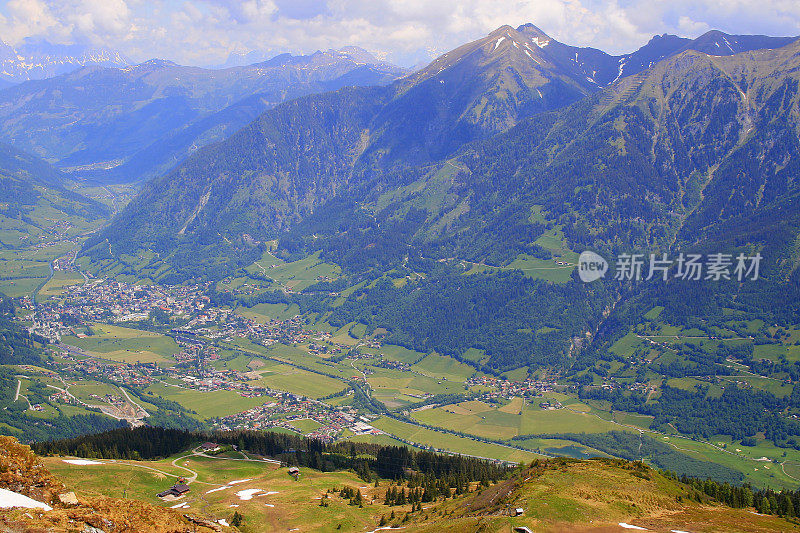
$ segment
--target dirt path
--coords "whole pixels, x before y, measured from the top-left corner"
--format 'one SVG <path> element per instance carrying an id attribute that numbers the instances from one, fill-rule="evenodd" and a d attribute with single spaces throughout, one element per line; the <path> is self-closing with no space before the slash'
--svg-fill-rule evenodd
<path id="1" fill-rule="evenodd" d="M 220 460 L 237 461 L 244 461 L 282 465 L 281 461 L 276 460 L 267 458 L 254 459 L 252 458 L 242 458 L 220 457 L 213 456 L 207 455 L 201 452 L 195 452 L 191 455 L 210 459 Z M 244 456 L 244 452 L 239 452 L 242 453 Z"/>
<path id="2" fill-rule="evenodd" d="M 170 463 L 175 467 L 181 469 L 190 473 L 192 475 L 186 479 L 186 483 L 189 484 L 196 481 L 198 476 L 197 472 L 185 466 L 178 465 L 177 462 L 185 459 L 191 457 L 198 455 L 199 454 L 195 453 L 190 454 L 175 459 Z"/>
<path id="3" fill-rule="evenodd" d="M 791 479 L 796 481 L 800 482 L 800 479 L 797 478 L 789 474 L 785 471 L 785 467 L 786 461 L 783 462 L 779 464 L 781 464 L 781 469 L 784 475 L 785 475 Z"/>
<path id="4" fill-rule="evenodd" d="M 173 460 L 171 464 L 175 467 L 190 473 L 190 476 L 186 478 L 186 483 L 189 484 L 194 482 L 214 486 L 225 486 L 220 484 L 198 481 L 198 473 L 187 466 L 178 464 L 179 462 L 189 458 L 196 457 L 227 461 L 243 461 L 281 465 L 280 461 L 265 458 L 259 459 L 243 458 L 218 457 L 207 455 L 194 449 L 191 453 L 184 455 Z M 142 465 L 138 465 L 131 463 L 124 463 L 143 467 L 153 469 Z"/>

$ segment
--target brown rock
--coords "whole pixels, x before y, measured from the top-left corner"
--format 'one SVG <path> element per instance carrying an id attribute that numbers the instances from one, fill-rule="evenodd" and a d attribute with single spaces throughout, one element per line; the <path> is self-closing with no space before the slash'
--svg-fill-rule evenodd
<path id="1" fill-rule="evenodd" d="M 208 528 L 218 532 L 222 532 L 222 527 L 218 524 L 209 520 L 207 520 L 188 514 L 184 514 L 184 517 L 190 522 L 196 525 Z"/>
<path id="2" fill-rule="evenodd" d="M 67 505 L 78 505 L 79 503 L 78 499 L 74 492 L 70 491 L 71 492 L 62 493 L 58 495 L 58 499 L 62 504 Z"/>

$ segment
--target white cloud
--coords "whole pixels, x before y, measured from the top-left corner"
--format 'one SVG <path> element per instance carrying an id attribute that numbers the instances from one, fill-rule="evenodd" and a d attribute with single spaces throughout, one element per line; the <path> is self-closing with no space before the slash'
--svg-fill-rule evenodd
<path id="1" fill-rule="evenodd" d="M 678 27 L 683 33 L 692 35 L 697 34 L 701 34 L 710 30 L 712 28 L 707 23 L 696 21 L 687 16 L 681 16 L 678 21 Z"/>
<path id="2" fill-rule="evenodd" d="M 59 26 L 58 20 L 51 12 L 48 5 L 43 0 L 11 0 L 6 4 L 0 24 L 0 30 L 5 41 L 11 44 L 16 44 L 31 35 L 48 35 L 57 33 Z"/>
<path id="3" fill-rule="evenodd" d="M 59 1 L 33 0 L 12 0 L 5 4 L 0 21 L 0 30 L 5 41 L 11 44 L 18 44 L 27 37 L 42 38 L 55 43 L 71 44 L 78 42 L 89 42 L 96 45 L 113 45 L 129 36 L 132 29 L 131 11 L 125 0 L 63 0 Z"/>
<path id="4" fill-rule="evenodd" d="M 0 35 L 12 44 L 32 35 L 60 43 L 85 42 L 117 48 L 138 61 L 158 56 L 188 64 L 220 64 L 232 51 L 260 51 L 265 57 L 281 52 L 308 53 L 318 49 L 355 45 L 386 54 L 387 59 L 408 65 L 482 36 L 503 24 L 517 25 L 532 22 L 557 39 L 569 44 L 594 46 L 612 52 L 626 52 L 642 46 L 653 34 L 670 32 L 693 37 L 713 27 L 732 33 L 800 34 L 800 2 L 793 0 L 674 0 L 282 0 L 10 0 L 0 8 Z"/>

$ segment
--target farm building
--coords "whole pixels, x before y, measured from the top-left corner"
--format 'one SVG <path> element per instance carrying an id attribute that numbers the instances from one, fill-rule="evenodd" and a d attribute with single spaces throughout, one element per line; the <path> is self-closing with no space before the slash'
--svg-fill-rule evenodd
<path id="1" fill-rule="evenodd" d="M 174 496 L 176 497 L 184 495 L 190 491 L 189 486 L 185 484 L 177 483 L 170 488 L 156 495 L 160 498 L 170 496 Z"/>
<path id="2" fill-rule="evenodd" d="M 215 452 L 220 450 L 220 445 L 212 442 L 206 442 L 201 445 L 202 452 Z"/>

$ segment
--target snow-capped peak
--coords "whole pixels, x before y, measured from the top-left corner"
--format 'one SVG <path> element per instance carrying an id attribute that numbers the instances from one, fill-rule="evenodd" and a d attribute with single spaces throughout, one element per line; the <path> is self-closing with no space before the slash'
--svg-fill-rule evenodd
<path id="1" fill-rule="evenodd" d="M 0 78 L 13 83 L 17 83 L 29 80 L 46 78 L 70 72 L 84 66 L 96 65 L 111 67 L 126 67 L 132 63 L 119 52 L 105 48 L 92 49 L 78 45 L 56 45 L 43 41 L 39 42 L 27 41 L 16 48 L 3 43 L 0 47 Z"/>

